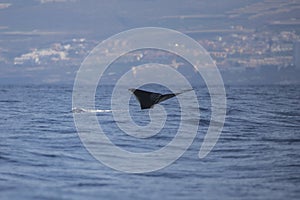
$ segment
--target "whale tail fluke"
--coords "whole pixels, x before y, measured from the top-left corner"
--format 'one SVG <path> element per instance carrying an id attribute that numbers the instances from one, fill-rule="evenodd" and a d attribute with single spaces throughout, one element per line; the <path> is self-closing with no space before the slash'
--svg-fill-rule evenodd
<path id="1" fill-rule="evenodd" d="M 187 92 L 192 90 L 193 89 L 184 90 L 178 93 L 161 94 L 159 93 L 151 92 L 143 90 L 130 88 L 129 91 L 133 93 L 139 102 L 140 104 L 141 109 L 148 109 L 153 108 L 154 105 L 171 98 L 183 93 Z"/>

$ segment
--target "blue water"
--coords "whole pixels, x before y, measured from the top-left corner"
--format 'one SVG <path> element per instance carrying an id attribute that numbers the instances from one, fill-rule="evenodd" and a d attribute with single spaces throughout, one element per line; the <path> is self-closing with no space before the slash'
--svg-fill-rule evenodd
<path id="1" fill-rule="evenodd" d="M 224 129 L 218 142 L 212 151 L 203 159 L 198 158 L 199 149 L 208 126 L 210 117 L 209 96 L 202 87 L 194 87 L 201 102 L 201 113 L 200 126 L 196 139 L 182 157 L 169 166 L 158 171 L 139 174 L 128 174 L 114 170 L 104 165 L 91 156 L 81 142 L 78 136 L 73 119 L 72 106 L 72 86 L 0 86 L 0 199 L 180 199 L 300 199 L 300 86 L 238 86 L 226 87 L 227 97 L 227 115 Z M 139 152 L 158 148 L 170 141 L 179 118 L 174 110 L 178 102 L 174 99 L 162 104 L 176 114 L 169 115 L 166 131 L 169 135 L 151 138 L 146 149 L 137 141 L 137 145 L 131 144 L 131 150 Z M 128 137 L 118 132 L 110 112 L 96 113 L 104 125 L 107 132 L 111 131 L 113 141 L 122 148 L 128 147 Z M 96 105 L 100 109 L 107 109 L 111 87 L 100 88 L 98 93 L 107 95 L 96 97 L 107 99 Z M 131 112 L 136 121 L 143 125 L 144 121 L 138 122 L 141 117 L 139 111 L 135 108 L 138 104 L 132 99 Z M 146 112 L 144 120 L 148 120 Z"/>

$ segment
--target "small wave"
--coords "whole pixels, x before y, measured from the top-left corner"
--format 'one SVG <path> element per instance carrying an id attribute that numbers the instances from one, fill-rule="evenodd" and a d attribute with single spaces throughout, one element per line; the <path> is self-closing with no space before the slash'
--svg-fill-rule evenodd
<path id="1" fill-rule="evenodd" d="M 85 112 L 92 113 L 101 113 L 110 112 L 113 110 L 107 110 L 95 109 L 91 109 L 77 108 L 73 108 L 72 111 L 74 113 L 81 113 Z"/>
<path id="2" fill-rule="evenodd" d="M 16 100 L 0 100 L 0 103 L 19 103 L 22 101 Z"/>
<path id="3" fill-rule="evenodd" d="M 228 115 L 237 115 L 242 113 L 245 112 L 244 110 L 236 108 L 229 108 L 229 110 L 228 108 L 226 112 L 227 114 Z"/>

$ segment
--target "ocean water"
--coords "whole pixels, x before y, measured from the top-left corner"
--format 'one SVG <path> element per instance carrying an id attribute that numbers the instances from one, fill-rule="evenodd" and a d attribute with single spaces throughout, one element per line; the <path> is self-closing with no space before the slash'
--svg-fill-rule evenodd
<path id="1" fill-rule="evenodd" d="M 131 174 L 117 171 L 106 166 L 94 158 L 83 145 L 78 135 L 73 118 L 72 105 L 72 86 L 29 85 L 25 86 L 3 85 L 0 88 L 0 199 L 136 199 L 300 199 L 300 86 L 293 85 L 287 86 L 234 86 L 226 87 L 227 99 L 227 115 L 223 131 L 214 149 L 203 159 L 198 159 L 198 152 L 208 127 L 211 113 L 209 95 L 206 89 L 200 86 L 194 88 L 200 102 L 200 121 L 191 121 L 186 124 L 200 124 L 195 140 L 185 153 L 180 158 L 170 165 L 160 170 L 141 174 Z M 171 140 L 178 127 L 180 113 L 177 112 L 179 101 L 175 98 L 164 102 L 168 115 L 164 129 L 158 136 L 140 141 L 128 139 L 132 137 L 124 134 L 117 127 L 110 111 L 111 86 L 104 86 L 97 89 L 96 102 L 96 109 L 104 112 L 97 112 L 97 116 L 112 141 L 121 148 L 136 152 L 150 151 L 161 148 Z M 146 126 L 149 122 L 149 111 L 140 111 L 136 101 L 133 97 L 130 101 L 130 112 L 134 121 L 138 124 Z M 190 110 L 195 108 L 191 105 Z"/>

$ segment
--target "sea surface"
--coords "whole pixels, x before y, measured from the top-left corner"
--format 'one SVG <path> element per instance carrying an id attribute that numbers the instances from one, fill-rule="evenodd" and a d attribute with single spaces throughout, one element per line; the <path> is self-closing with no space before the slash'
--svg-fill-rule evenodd
<path id="1" fill-rule="evenodd" d="M 85 115 L 79 110 L 72 112 L 72 95 L 73 87 L 66 85 L 1 85 L 0 90 L 0 199 L 126 199 L 271 199 L 300 199 L 300 86 L 295 85 L 283 86 L 227 86 L 227 114 L 223 131 L 217 143 L 211 152 L 204 159 L 199 159 L 198 155 L 200 147 L 209 125 L 211 113 L 209 92 L 203 87 L 195 86 L 194 89 L 200 103 L 200 120 L 192 120 L 184 122 L 187 126 L 197 124 L 199 128 L 193 143 L 182 156 L 170 165 L 157 171 L 133 174 L 114 170 L 95 159 L 84 146 L 77 132 L 74 121 L 74 115 Z M 124 134 L 116 125 L 111 112 L 110 102 L 112 86 L 102 86 L 97 89 L 95 111 L 98 118 L 108 136 L 118 147 L 138 153 L 151 151 L 159 149 L 171 141 L 180 121 L 179 102 L 175 97 L 162 103 L 168 115 L 165 126 L 158 135 L 150 138 L 134 140 L 132 136 Z M 132 96 L 129 107 L 132 118 L 139 125 L 144 126 L 149 123 L 149 111 L 140 111 L 138 102 Z M 188 109 L 198 109 L 192 105 Z"/>

